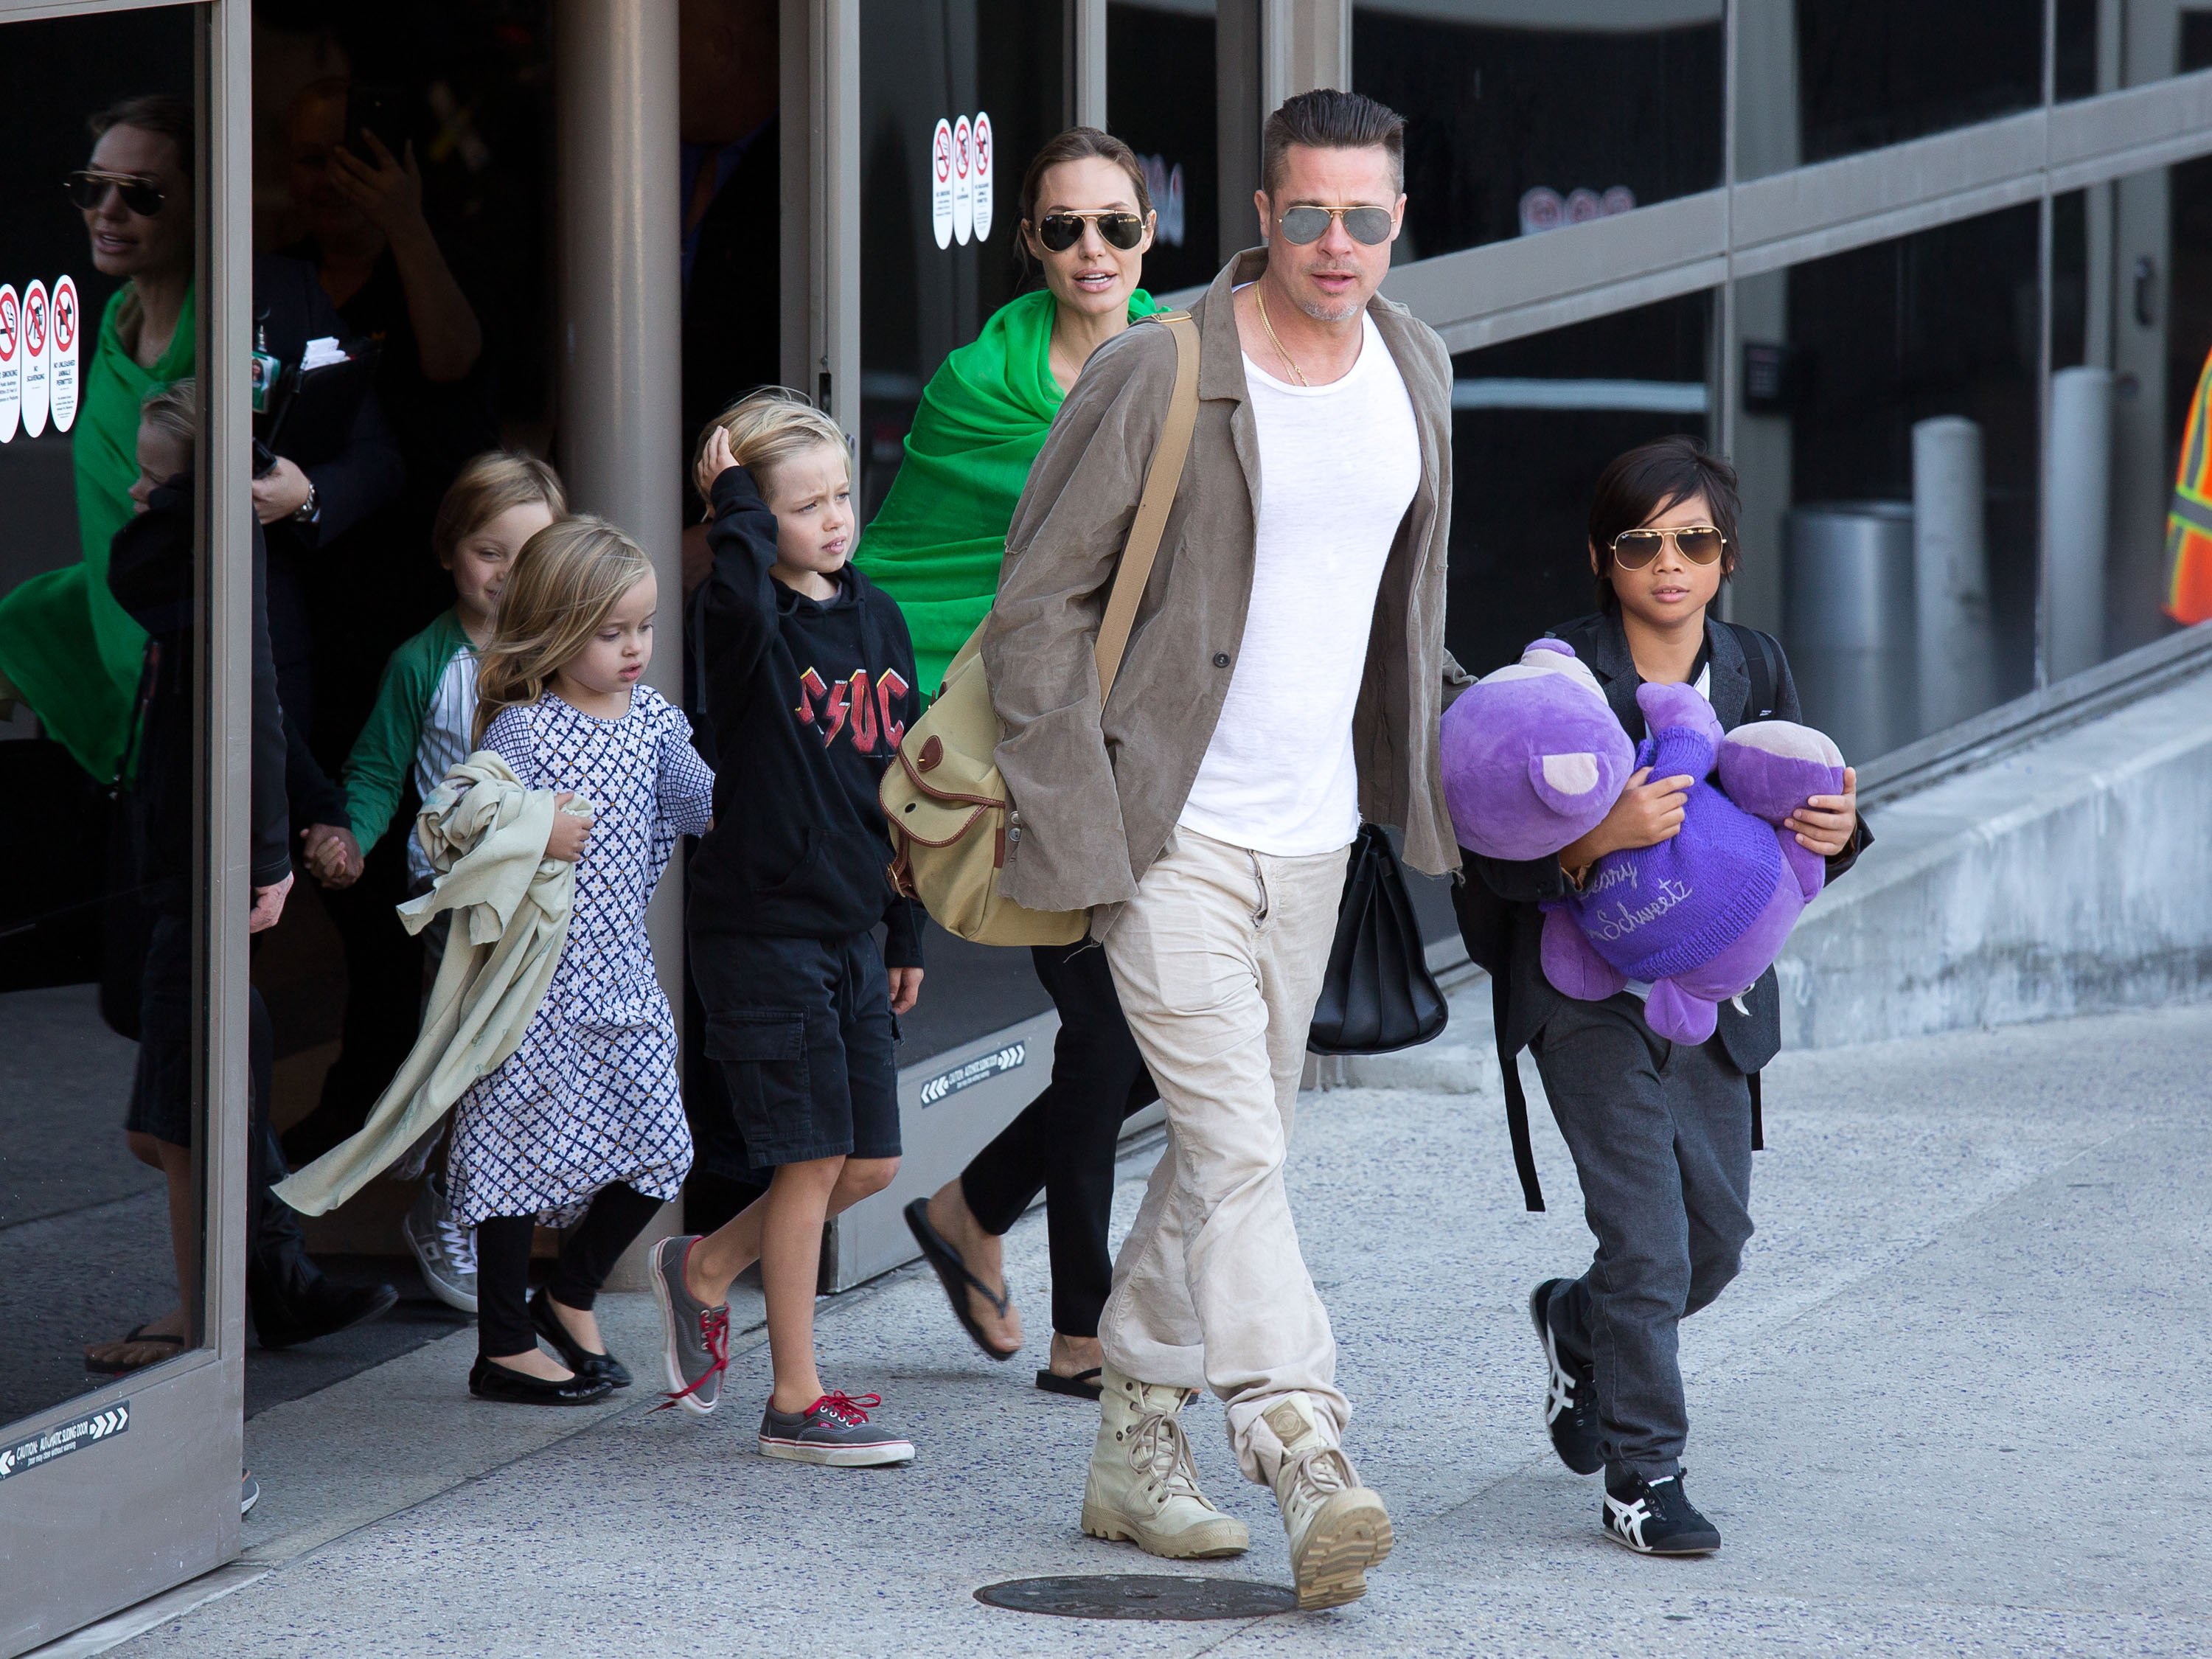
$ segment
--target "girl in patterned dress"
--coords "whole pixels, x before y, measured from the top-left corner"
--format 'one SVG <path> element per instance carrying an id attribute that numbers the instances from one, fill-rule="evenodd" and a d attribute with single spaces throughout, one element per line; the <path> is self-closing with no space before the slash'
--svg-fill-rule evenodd
<path id="1" fill-rule="evenodd" d="M 477 1227 L 479 1351 L 469 1384 L 478 1397 L 538 1404 L 578 1404 L 629 1383 L 629 1371 L 605 1349 L 592 1311 L 596 1292 L 622 1253 L 679 1188 L 693 1154 L 679 1091 L 675 1031 L 645 927 L 647 905 L 679 836 L 708 829 L 714 776 L 693 748 L 686 718 L 641 679 L 652 654 L 656 584 L 648 560 L 633 541 L 605 521 L 583 515 L 560 521 L 531 537 L 516 559 L 480 669 L 477 746 L 497 752 L 528 789 L 583 797 L 596 811 L 592 819 L 557 811 L 545 856 L 577 865 L 569 932 L 551 981 L 515 1054 L 464 1094 L 455 1111 L 448 1174 L 454 1219 Z M 574 1224 L 550 1285 L 527 1296 L 532 1226 Z"/>

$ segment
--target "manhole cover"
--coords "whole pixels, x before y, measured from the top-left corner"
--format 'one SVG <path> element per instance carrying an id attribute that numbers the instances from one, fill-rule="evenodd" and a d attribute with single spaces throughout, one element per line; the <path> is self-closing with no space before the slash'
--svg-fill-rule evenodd
<path id="1" fill-rule="evenodd" d="M 977 1600 L 989 1605 L 1033 1613 L 1084 1619 L 1194 1621 L 1260 1617 L 1296 1610 L 1296 1593 L 1280 1586 L 1243 1581 L 1165 1575 L 1101 1575 L 1018 1579 L 981 1587 L 974 1592 Z"/>

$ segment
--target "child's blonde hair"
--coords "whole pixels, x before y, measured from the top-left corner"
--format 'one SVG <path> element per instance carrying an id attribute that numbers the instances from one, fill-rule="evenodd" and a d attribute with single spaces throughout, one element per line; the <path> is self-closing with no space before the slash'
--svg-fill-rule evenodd
<path id="1" fill-rule="evenodd" d="M 196 453 L 198 419 L 196 379 L 188 376 L 148 392 L 140 403 L 141 422 L 182 447 L 188 455 Z"/>
<path id="2" fill-rule="evenodd" d="M 728 407 L 702 430 L 693 463 L 702 458 L 708 436 L 717 427 L 728 434 L 736 461 L 751 473 L 764 495 L 773 471 L 804 452 L 825 443 L 846 452 L 845 434 L 828 415 L 818 410 L 803 392 L 781 386 L 768 386 L 748 394 Z"/>
<path id="3" fill-rule="evenodd" d="M 647 555 L 625 532 L 597 516 L 584 514 L 559 520 L 531 537 L 520 551 L 501 595 L 493 637 L 480 653 L 477 707 L 471 742 L 479 746 L 494 718 L 504 708 L 536 702 L 556 672 L 580 654 L 627 592 L 653 573 Z"/>
<path id="4" fill-rule="evenodd" d="M 513 451 L 495 450 L 477 455 L 464 465 L 441 499 L 431 532 L 432 549 L 441 564 L 450 566 L 462 542 L 514 507 L 542 504 L 556 520 L 568 515 L 565 489 L 558 475 L 549 464 L 535 457 Z"/>

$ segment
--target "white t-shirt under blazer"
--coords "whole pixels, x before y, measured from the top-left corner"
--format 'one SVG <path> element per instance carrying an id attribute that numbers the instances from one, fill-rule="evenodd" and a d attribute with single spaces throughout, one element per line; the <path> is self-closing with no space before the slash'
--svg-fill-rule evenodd
<path id="1" fill-rule="evenodd" d="M 1420 452 L 1413 406 L 1401 374 L 1372 319 L 1363 314 L 1361 350 L 1352 371 L 1334 383 L 1302 387 L 1274 378 L 1247 356 L 1243 364 L 1258 439 L 1260 479 L 1253 583 L 1245 628 L 1220 717 L 1178 823 L 1204 836 L 1274 856 L 1312 856 L 1346 846 L 1358 830 L 1358 783 L 1352 726 L 1379 583 L 1392 545 L 1420 482 Z"/>

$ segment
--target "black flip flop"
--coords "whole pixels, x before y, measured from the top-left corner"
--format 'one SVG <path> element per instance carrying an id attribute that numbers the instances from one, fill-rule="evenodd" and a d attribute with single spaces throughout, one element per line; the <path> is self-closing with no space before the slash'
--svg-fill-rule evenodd
<path id="1" fill-rule="evenodd" d="M 1011 1306 L 1011 1293 L 994 1294 L 967 1268 L 959 1255 L 927 1220 L 926 1199 L 916 1199 L 905 1206 L 902 1214 L 923 1255 L 940 1279 L 957 1319 L 976 1346 L 988 1358 L 1003 1364 L 1019 1350 L 1002 1351 L 992 1346 L 968 1307 L 967 1292 L 971 1288 L 1003 1316 Z"/>
<path id="2" fill-rule="evenodd" d="M 1070 1376 L 1064 1376 L 1048 1370 L 1040 1370 L 1036 1374 L 1036 1386 L 1042 1391 L 1096 1402 L 1103 1398 L 1102 1368 L 1094 1367 Z"/>
<path id="3" fill-rule="evenodd" d="M 125 1375 L 156 1364 L 164 1363 L 164 1359 L 152 1359 L 136 1364 L 123 1364 L 94 1360 L 88 1352 L 84 1357 L 85 1369 L 89 1372 L 116 1376 Z M 181 1335 L 149 1333 L 143 1323 L 129 1333 L 121 1340 L 131 1343 L 149 1343 L 170 1345 L 180 1352 L 185 1346 L 185 1340 Z"/>

